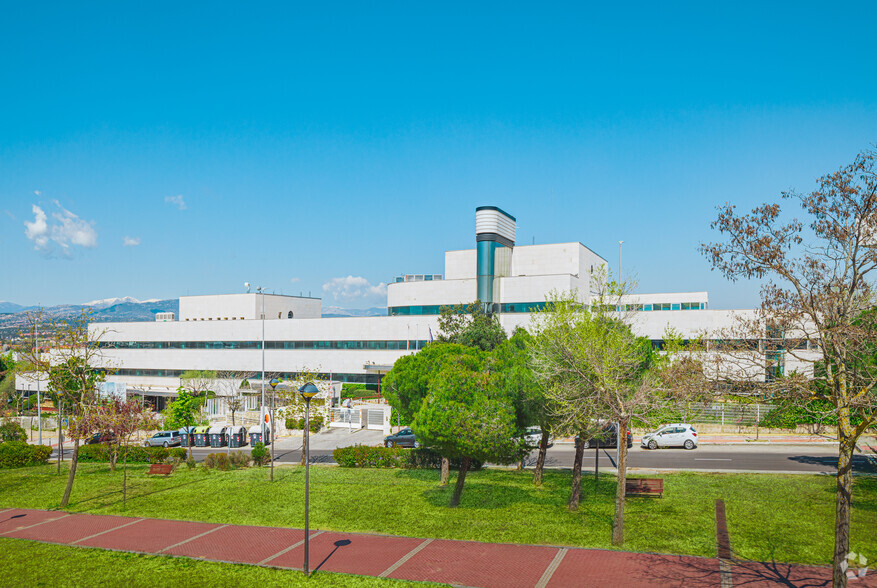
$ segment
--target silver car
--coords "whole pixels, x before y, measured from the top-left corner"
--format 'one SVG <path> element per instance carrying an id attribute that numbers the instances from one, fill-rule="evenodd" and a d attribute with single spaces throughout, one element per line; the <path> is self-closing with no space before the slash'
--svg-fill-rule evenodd
<path id="1" fill-rule="evenodd" d="M 660 447 L 683 447 L 690 450 L 696 448 L 698 444 L 697 432 L 692 425 L 683 423 L 674 423 L 661 426 L 656 432 L 644 434 L 641 441 L 641 446 L 651 449 L 656 449 Z"/>
<path id="2" fill-rule="evenodd" d="M 170 446 L 180 445 L 181 441 L 181 437 L 178 431 L 161 431 L 145 441 L 144 445 L 148 447 L 153 446 L 162 446 L 166 448 Z"/>

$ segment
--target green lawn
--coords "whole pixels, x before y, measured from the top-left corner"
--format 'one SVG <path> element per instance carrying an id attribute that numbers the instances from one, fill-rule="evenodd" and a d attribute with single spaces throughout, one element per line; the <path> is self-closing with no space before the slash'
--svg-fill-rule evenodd
<path id="1" fill-rule="evenodd" d="M 257 586 L 261 587 L 290 586 L 357 588 L 403 588 L 411 586 L 434 587 L 442 586 L 438 584 L 398 581 L 351 575 L 317 572 L 307 579 L 301 572 L 254 566 L 208 562 L 193 559 L 145 555 L 45 544 L 22 540 L 3 538 L 0 542 L 0 586 L 41 586 L 64 587 L 99 586 L 125 586 L 129 588 L 161 586 Z"/>
<path id="2" fill-rule="evenodd" d="M 613 476 L 603 475 L 596 496 L 592 477 L 585 476 L 582 506 L 576 514 L 565 510 L 571 473 L 564 471 L 546 471 L 544 488 L 533 488 L 532 473 L 490 469 L 469 474 L 461 505 L 455 509 L 447 508 L 452 487 L 438 487 L 438 471 L 353 469 L 324 466 L 311 467 L 311 527 L 319 529 L 384 533 L 423 537 L 609 548 L 615 484 Z M 664 499 L 630 498 L 626 512 L 626 550 L 715 556 L 714 502 L 718 497 L 725 500 L 732 545 L 737 555 L 751 559 L 818 564 L 830 563 L 833 539 L 834 479 L 827 476 L 681 473 L 666 475 Z M 104 464 L 83 464 L 68 511 L 129 515 L 227 523 L 303 527 L 303 469 L 292 465 L 275 469 L 275 483 L 268 482 L 268 470 L 255 468 L 226 472 L 180 468 L 169 478 L 145 476 L 146 465 L 131 467 L 128 506 L 121 504 L 121 472 L 110 473 Z M 53 466 L 0 471 L 0 507 L 55 508 L 61 497 L 66 476 L 55 476 Z M 855 486 L 851 548 L 877 559 L 877 478 L 859 477 Z"/>

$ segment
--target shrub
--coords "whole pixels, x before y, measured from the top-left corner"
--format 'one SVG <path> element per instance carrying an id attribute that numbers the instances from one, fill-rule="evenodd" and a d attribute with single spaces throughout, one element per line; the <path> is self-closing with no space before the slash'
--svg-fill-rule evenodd
<path id="1" fill-rule="evenodd" d="M 17 441 L 21 441 L 23 442 L 27 440 L 27 434 L 24 428 L 19 423 L 12 421 L 8 421 L 0 424 L 0 442 Z"/>
<path id="2" fill-rule="evenodd" d="M 79 460 L 83 462 L 107 462 L 111 461 L 112 446 L 102 443 L 87 445 L 81 445 L 79 449 Z M 129 463 L 161 463 L 151 461 L 149 449 L 137 446 L 128 446 L 127 451 L 125 447 L 120 447 L 117 463 L 121 463 L 126 460 Z M 124 458 L 127 452 L 127 459 Z"/>
<path id="3" fill-rule="evenodd" d="M 148 460 L 150 464 L 158 464 L 166 462 L 170 455 L 170 452 L 168 448 L 160 447 L 151 447 L 147 449 Z"/>
<path id="4" fill-rule="evenodd" d="M 243 451 L 236 451 L 229 454 L 229 459 L 232 466 L 236 468 L 244 468 L 249 466 L 251 460 L 250 456 Z"/>
<path id="5" fill-rule="evenodd" d="M 184 447 L 173 447 L 175 448 L 170 448 L 169 453 L 176 465 L 186 460 L 187 456 L 187 449 Z"/>
<path id="6" fill-rule="evenodd" d="M 268 451 L 265 446 L 262 442 L 257 442 L 253 447 L 251 451 L 251 455 L 254 465 L 261 466 L 267 464 L 269 459 L 269 455 Z"/>
<path id="7" fill-rule="evenodd" d="M 51 447 L 43 445 L 30 445 L 22 441 L 9 441 L 0 444 L 0 468 L 10 468 L 37 465 L 43 465 L 47 462 L 52 450 Z"/>
<path id="8" fill-rule="evenodd" d="M 195 468 L 196 466 L 196 462 L 194 458 L 192 457 L 188 457 L 185 462 L 187 466 L 190 470 Z"/>
<path id="9" fill-rule="evenodd" d="M 305 426 L 305 417 L 299 418 L 290 417 L 286 419 L 285 423 L 287 429 L 294 430 L 303 430 Z M 321 415 L 312 415 L 310 419 L 309 430 L 312 433 L 318 433 L 323 428 L 324 422 L 324 417 Z"/>
<path id="10" fill-rule="evenodd" d="M 226 471 L 230 469 L 231 465 L 228 454 L 223 453 L 211 453 L 206 456 L 204 463 L 205 467 L 218 469 L 222 471 Z"/>
<path id="11" fill-rule="evenodd" d="M 408 467 L 410 450 L 396 447 L 392 448 L 355 445 L 354 446 L 338 448 L 333 451 L 333 457 L 338 465 L 344 467 L 375 467 L 379 468 Z"/>

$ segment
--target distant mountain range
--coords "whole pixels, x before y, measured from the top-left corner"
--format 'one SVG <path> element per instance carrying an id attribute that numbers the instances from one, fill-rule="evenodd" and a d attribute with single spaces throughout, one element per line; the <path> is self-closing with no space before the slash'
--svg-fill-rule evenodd
<path id="1" fill-rule="evenodd" d="M 63 320 L 79 314 L 84 307 L 92 308 L 95 322 L 126 322 L 153 321 L 157 312 L 173 312 L 179 316 L 179 299 L 167 299 L 163 300 L 153 299 L 141 301 L 131 297 L 96 300 L 81 304 L 47 306 L 41 307 L 47 320 Z M 28 324 L 25 313 L 38 310 L 38 306 L 24 306 L 9 302 L 0 301 L 0 338 L 8 339 L 13 337 Z M 346 309 L 334 306 L 322 307 L 322 317 L 344 317 L 387 316 L 387 308 L 375 307 L 364 309 Z"/>

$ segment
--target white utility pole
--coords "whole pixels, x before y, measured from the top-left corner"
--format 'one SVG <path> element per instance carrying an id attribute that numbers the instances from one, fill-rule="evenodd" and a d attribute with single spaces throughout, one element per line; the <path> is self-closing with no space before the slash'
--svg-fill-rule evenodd
<path id="1" fill-rule="evenodd" d="M 267 428 L 265 422 L 265 316 L 264 293 L 264 287 L 258 287 L 257 290 L 261 295 L 261 312 L 262 330 L 261 353 L 262 360 L 261 381 L 261 401 L 260 422 L 262 433 L 262 441 L 265 442 L 265 433 Z"/>

